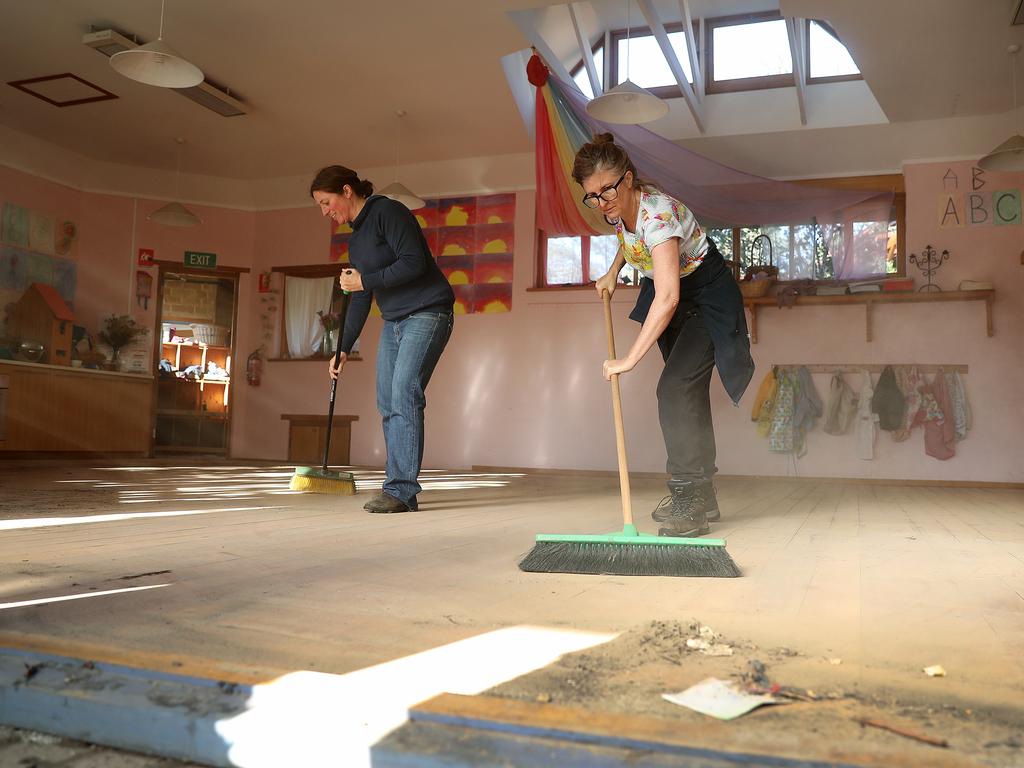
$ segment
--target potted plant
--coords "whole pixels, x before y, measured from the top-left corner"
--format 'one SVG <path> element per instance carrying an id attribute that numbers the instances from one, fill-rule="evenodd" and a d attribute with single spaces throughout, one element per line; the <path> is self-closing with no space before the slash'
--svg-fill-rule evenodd
<path id="1" fill-rule="evenodd" d="M 104 324 L 98 335 L 99 340 L 111 347 L 112 354 L 109 366 L 110 370 L 119 370 L 120 364 L 119 355 L 121 349 L 131 343 L 134 339 L 147 333 L 148 329 L 141 326 L 129 315 L 111 315 L 104 319 Z"/>
<path id="2" fill-rule="evenodd" d="M 339 327 L 340 323 L 340 316 L 338 313 L 326 312 L 318 309 L 317 314 L 324 331 L 324 335 L 322 345 L 322 352 L 323 356 L 328 358 L 332 356 L 334 352 L 335 332 Z"/>

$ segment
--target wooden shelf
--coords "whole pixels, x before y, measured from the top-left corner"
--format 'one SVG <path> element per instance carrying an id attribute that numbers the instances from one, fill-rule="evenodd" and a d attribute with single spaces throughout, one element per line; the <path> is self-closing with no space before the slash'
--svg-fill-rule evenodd
<path id="1" fill-rule="evenodd" d="M 989 338 L 994 335 L 992 308 L 995 293 L 994 289 L 982 290 L 927 292 L 887 293 L 883 292 L 850 294 L 834 296 L 798 296 L 795 301 L 795 306 L 819 305 L 842 305 L 861 304 L 865 305 L 866 339 L 870 343 L 873 339 L 872 328 L 872 312 L 874 304 L 925 303 L 959 301 L 984 301 L 986 312 L 986 331 Z M 744 298 L 744 304 L 750 315 L 750 329 L 751 343 L 758 343 L 757 322 L 759 308 L 765 306 L 777 306 L 777 297 Z"/>
<path id="2" fill-rule="evenodd" d="M 174 342 L 162 342 L 162 346 L 180 347 L 201 349 L 230 350 L 230 346 L 216 345 L 210 345 L 198 343 Z"/>

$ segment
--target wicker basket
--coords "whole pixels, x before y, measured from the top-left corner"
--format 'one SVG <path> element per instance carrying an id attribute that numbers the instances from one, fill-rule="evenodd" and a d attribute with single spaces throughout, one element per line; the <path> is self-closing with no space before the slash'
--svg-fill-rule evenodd
<path id="1" fill-rule="evenodd" d="M 227 328 L 210 324 L 201 324 L 193 323 L 191 326 L 193 332 L 193 336 L 198 343 L 210 346 L 227 346 L 229 332 Z"/>
<path id="2" fill-rule="evenodd" d="M 744 298 L 759 298 L 765 296 L 770 288 L 775 282 L 775 277 L 768 277 L 757 280 L 744 280 L 739 283 L 741 292 Z"/>

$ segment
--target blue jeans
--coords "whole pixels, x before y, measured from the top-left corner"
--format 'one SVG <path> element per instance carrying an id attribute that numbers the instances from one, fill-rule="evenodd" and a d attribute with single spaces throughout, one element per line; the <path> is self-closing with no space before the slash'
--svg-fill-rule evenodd
<path id="1" fill-rule="evenodd" d="M 379 342 L 376 377 L 378 410 L 381 416 L 387 456 L 386 473 L 383 491 L 401 501 L 414 511 L 417 507 L 416 497 L 421 488 L 418 479 L 424 448 L 424 429 L 425 389 L 453 330 L 453 314 L 433 311 L 416 313 L 400 321 L 385 321 Z"/>

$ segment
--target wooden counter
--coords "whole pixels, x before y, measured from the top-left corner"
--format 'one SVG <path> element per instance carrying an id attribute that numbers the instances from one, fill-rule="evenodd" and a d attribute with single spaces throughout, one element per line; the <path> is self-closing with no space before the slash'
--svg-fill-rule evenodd
<path id="1" fill-rule="evenodd" d="M 151 449 L 153 380 L 151 376 L 30 363 L 0 359 L 0 456 L 60 454 L 115 454 L 148 455 Z"/>

